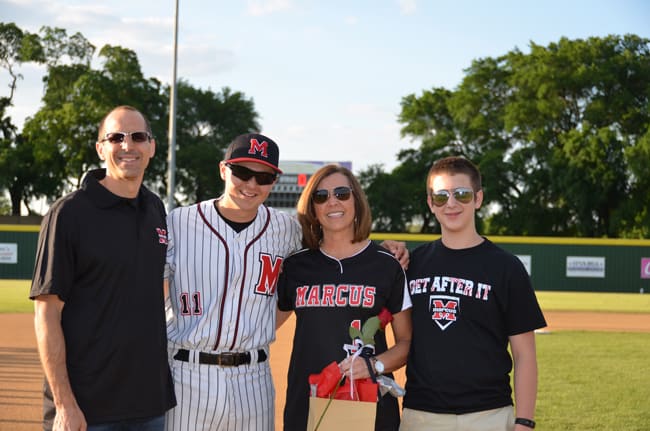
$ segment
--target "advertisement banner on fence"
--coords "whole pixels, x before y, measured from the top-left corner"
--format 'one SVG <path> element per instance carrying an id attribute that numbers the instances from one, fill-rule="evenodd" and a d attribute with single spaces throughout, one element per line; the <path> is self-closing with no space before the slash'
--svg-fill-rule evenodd
<path id="1" fill-rule="evenodd" d="M 566 265 L 566 277 L 600 278 L 605 278 L 605 257 L 567 256 Z"/>
<path id="2" fill-rule="evenodd" d="M 0 264 L 16 264 L 18 260 L 17 257 L 17 243 L 0 243 Z"/>
<path id="3" fill-rule="evenodd" d="M 641 259 L 641 279 L 650 279 L 650 257 L 644 257 L 642 258 Z"/>

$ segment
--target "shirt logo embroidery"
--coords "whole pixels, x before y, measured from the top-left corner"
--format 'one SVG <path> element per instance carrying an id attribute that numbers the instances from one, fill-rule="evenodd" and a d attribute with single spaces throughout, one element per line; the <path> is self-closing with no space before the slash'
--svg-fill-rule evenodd
<path id="1" fill-rule="evenodd" d="M 156 228 L 156 231 L 158 236 L 159 244 L 163 244 L 167 245 L 168 244 L 167 233 L 166 229 L 158 228 Z"/>
<path id="2" fill-rule="evenodd" d="M 460 302 L 460 298 L 442 295 L 431 295 L 429 305 L 432 318 L 439 327 L 443 330 L 456 321 Z"/>

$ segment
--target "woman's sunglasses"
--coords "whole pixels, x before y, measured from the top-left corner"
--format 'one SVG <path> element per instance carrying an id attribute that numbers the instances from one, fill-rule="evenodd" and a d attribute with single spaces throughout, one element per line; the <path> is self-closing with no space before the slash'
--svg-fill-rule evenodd
<path id="1" fill-rule="evenodd" d="M 230 163 L 226 163 L 226 166 L 229 167 L 233 175 L 243 181 L 247 181 L 254 177 L 258 185 L 269 185 L 273 183 L 277 178 L 277 174 L 273 173 L 255 171 L 247 168 L 243 166 Z"/>
<path id="2" fill-rule="evenodd" d="M 103 142 L 107 141 L 113 144 L 119 144 L 123 143 L 127 136 L 131 136 L 131 140 L 135 143 L 143 143 L 148 141 L 151 139 L 151 135 L 145 131 L 136 131 L 134 132 L 116 132 L 106 133 L 105 137 L 99 142 Z"/>
<path id="3" fill-rule="evenodd" d="M 433 191 L 431 194 L 432 202 L 435 206 L 439 207 L 443 206 L 447 203 L 452 193 L 455 200 L 464 204 L 470 203 L 474 197 L 474 192 L 472 189 L 464 187 L 460 187 L 452 190 L 451 192 L 447 190 L 443 190 Z"/>
<path id="4" fill-rule="evenodd" d="M 340 201 L 345 201 L 349 199 L 352 193 L 351 187 L 341 186 L 333 189 L 333 195 Z M 327 189 L 320 189 L 312 192 L 312 199 L 315 204 L 323 204 L 329 199 L 330 193 Z"/>

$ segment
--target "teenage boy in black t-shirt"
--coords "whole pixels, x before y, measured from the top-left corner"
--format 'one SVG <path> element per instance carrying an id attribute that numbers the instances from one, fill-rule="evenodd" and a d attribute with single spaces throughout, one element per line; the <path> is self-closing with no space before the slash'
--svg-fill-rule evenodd
<path id="1" fill-rule="evenodd" d="M 524 431 L 534 427 L 534 415 L 537 387 L 537 369 L 534 330 L 546 325 L 526 271 L 517 257 L 500 248 L 477 233 L 474 214 L 482 205 L 483 193 L 479 170 L 469 161 L 460 157 L 448 157 L 433 164 L 427 178 L 427 203 L 441 226 L 442 235 L 439 240 L 418 247 L 411 254 L 407 276 L 412 303 L 413 334 L 406 372 L 407 380 L 401 431 L 441 430 L 502 431 Z M 516 412 L 513 406 L 509 375 L 514 363 L 514 393 Z M 509 344 L 512 352 L 512 358 L 507 350 Z"/>

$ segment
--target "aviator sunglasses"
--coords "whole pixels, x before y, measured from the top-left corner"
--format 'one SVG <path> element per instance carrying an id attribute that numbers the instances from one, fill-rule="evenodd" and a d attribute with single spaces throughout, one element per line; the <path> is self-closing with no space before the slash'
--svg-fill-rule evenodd
<path id="1" fill-rule="evenodd" d="M 226 163 L 226 166 L 230 168 L 233 175 L 243 181 L 247 181 L 254 177 L 258 185 L 269 185 L 273 183 L 277 178 L 277 174 L 273 173 L 255 171 L 242 166 L 230 163 Z"/>
<path id="2" fill-rule="evenodd" d="M 112 144 L 120 144 L 124 142 L 127 136 L 131 136 L 132 142 L 137 143 L 143 143 L 148 141 L 151 139 L 151 135 L 145 131 L 137 131 L 133 132 L 114 132 L 106 133 L 104 138 L 100 142 L 108 141 Z"/>
<path id="3" fill-rule="evenodd" d="M 351 187 L 340 186 L 333 189 L 332 191 L 337 200 L 341 201 L 345 201 L 349 199 L 352 193 Z M 320 189 L 312 192 L 312 199 L 314 203 L 319 204 L 323 204 L 329 199 L 330 193 L 327 189 Z"/>
<path id="4" fill-rule="evenodd" d="M 435 206 L 439 207 L 443 206 L 447 203 L 452 193 L 455 200 L 464 204 L 470 203 L 474 197 L 474 192 L 472 189 L 464 187 L 460 187 L 450 191 L 442 189 L 444 190 L 433 191 L 431 194 L 432 202 Z"/>

